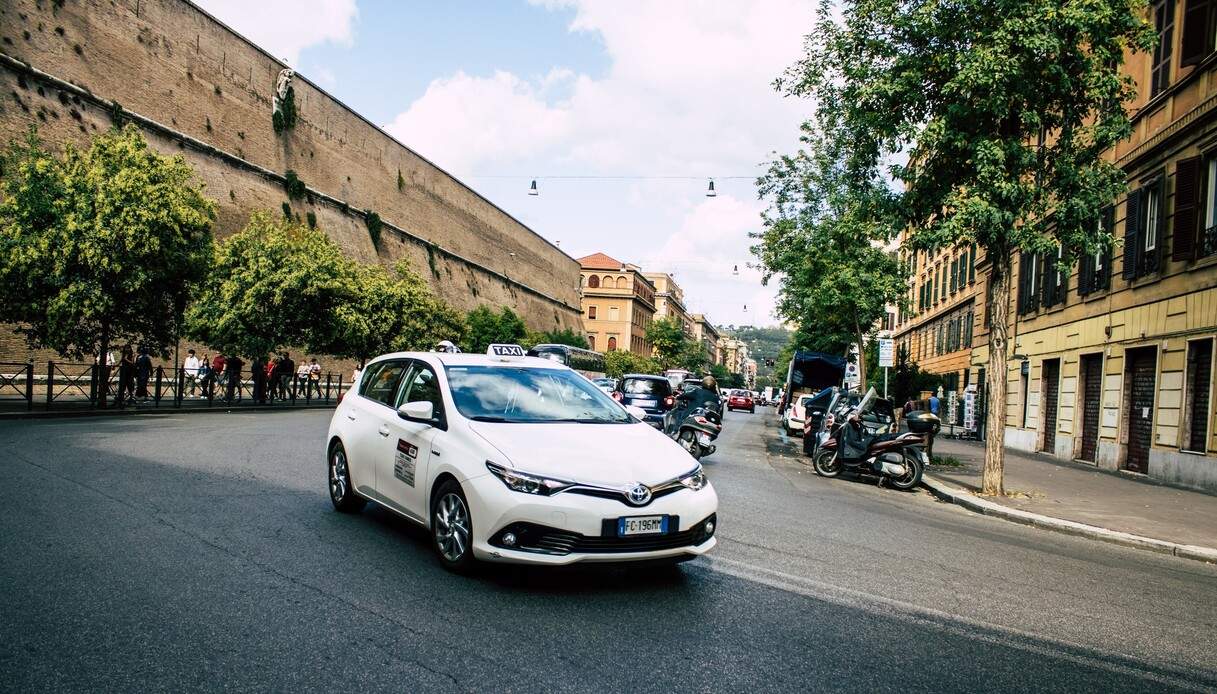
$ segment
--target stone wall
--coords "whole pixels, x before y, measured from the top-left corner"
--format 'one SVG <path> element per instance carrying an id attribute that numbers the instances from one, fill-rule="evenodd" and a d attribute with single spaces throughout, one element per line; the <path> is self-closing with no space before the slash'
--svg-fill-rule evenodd
<path id="1" fill-rule="evenodd" d="M 403 258 L 429 280 L 439 295 L 462 310 L 483 304 L 512 306 L 532 329 L 581 328 L 578 288 L 580 266 L 561 250 L 298 74 L 293 82 L 300 117 L 295 127 L 277 135 L 272 127 L 272 95 L 282 64 L 185 0 L 0 0 L 0 141 L 19 137 L 33 124 L 51 145 L 71 142 L 84 147 L 93 136 L 111 126 L 116 109 L 142 127 L 153 148 L 184 156 L 219 206 L 216 234 L 221 238 L 240 229 L 254 210 L 279 210 L 286 199 L 282 174 L 291 169 L 309 186 L 309 199 L 292 205 L 300 218 L 313 211 L 321 228 L 354 259 L 391 265 Z M 371 243 L 363 218 L 364 209 L 375 211 L 386 222 L 379 249 Z M 26 358 L 22 343 L 6 333 L 0 340 L 0 359 Z"/>

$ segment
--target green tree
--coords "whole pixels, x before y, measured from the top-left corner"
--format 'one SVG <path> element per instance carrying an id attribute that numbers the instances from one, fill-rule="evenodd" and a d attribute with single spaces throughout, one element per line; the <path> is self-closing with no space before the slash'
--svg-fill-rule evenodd
<path id="1" fill-rule="evenodd" d="M 645 338 L 653 346 L 655 357 L 664 368 L 669 368 L 682 365 L 686 353 L 689 348 L 690 340 L 677 320 L 673 318 L 660 318 L 652 321 L 647 327 L 645 333 Z"/>
<path id="2" fill-rule="evenodd" d="M 653 358 L 627 351 L 615 350 L 604 354 L 605 361 L 606 375 L 613 378 L 618 378 L 628 373 L 651 374 L 659 374 L 662 370 L 660 364 Z"/>
<path id="3" fill-rule="evenodd" d="M 822 107 L 813 123 L 804 124 L 803 149 L 793 155 L 778 157 L 758 182 L 761 195 L 771 202 L 763 217 L 763 231 L 753 235 L 760 241 L 752 250 L 760 260 L 766 282 L 779 276 L 778 314 L 799 325 L 799 336 L 825 351 L 833 351 L 849 358 L 851 344 L 863 345 L 885 316 L 889 305 L 899 303 L 906 290 L 905 272 L 894 255 L 881 247 L 899 233 L 899 218 L 891 213 L 891 192 L 876 170 L 850 167 L 851 153 L 843 148 L 837 132 L 840 128 L 831 111 Z M 861 383 L 868 383 L 865 359 L 858 364 Z"/>
<path id="4" fill-rule="evenodd" d="M 1120 72 L 1126 51 L 1148 51 L 1156 41 L 1141 0 L 963 0 L 947 3 L 911 3 L 900 0 L 848 0 L 837 5 L 824 5 L 807 45 L 807 53 L 778 84 L 790 94 L 811 96 L 842 125 L 835 134 L 848 155 L 851 170 L 871 171 L 897 154 L 902 162 L 890 169 L 902 186 L 897 208 L 913 230 L 912 246 L 927 249 L 975 243 L 984 249 L 989 268 L 985 310 L 991 324 L 987 393 L 1006 392 L 1009 277 L 1014 253 L 1062 251 L 1065 266 L 1081 255 L 1112 247 L 1113 237 L 1096 220 L 1125 188 L 1123 171 L 1102 155 L 1132 132 L 1125 104 L 1134 96 L 1133 80 Z M 987 494 L 1003 494 L 1004 417 L 1000 411 L 987 420 L 987 448 L 981 491 Z"/>
<path id="5" fill-rule="evenodd" d="M 380 265 L 356 266 L 358 290 L 351 302 L 337 305 L 337 317 L 343 327 L 333 334 L 337 339 L 323 350 L 337 356 L 358 359 L 362 365 L 369 358 L 389 352 L 404 351 L 428 351 L 441 340 L 449 340 L 457 344 L 464 342 L 467 328 L 464 316 L 439 299 L 421 277 L 412 271 L 407 262 L 400 262 L 392 272 Z"/>
<path id="6" fill-rule="evenodd" d="M 0 321 L 15 323 L 32 348 L 47 348 L 73 358 L 106 353 L 113 342 L 138 342 L 164 355 L 175 340 L 180 314 L 192 292 L 206 275 L 212 248 L 211 228 L 216 207 L 181 156 L 165 157 L 150 149 L 135 125 L 95 137 L 87 151 L 67 145 L 59 158 L 46 150 L 33 130 L 22 143 L 12 143 L 5 157 L 0 196 Z"/>
<path id="7" fill-rule="evenodd" d="M 571 346 L 586 349 L 588 345 L 586 338 L 581 332 L 568 328 L 568 329 L 548 331 L 539 333 L 539 339 L 533 344 L 558 344 Z"/>
<path id="8" fill-rule="evenodd" d="M 470 352 L 484 353 L 491 344 L 519 344 L 527 341 L 527 329 L 522 319 L 508 307 L 504 306 L 497 313 L 487 305 L 481 305 L 469 312 L 466 317 L 469 332 L 465 344 Z"/>
<path id="9" fill-rule="evenodd" d="M 300 346 L 317 353 L 348 353 L 343 342 L 351 337 L 351 313 L 358 310 L 361 285 L 359 270 L 323 232 L 261 211 L 252 215 L 245 229 L 216 245 L 213 270 L 196 301 L 189 308 L 185 317 L 188 335 L 226 353 L 258 358 L 288 345 Z"/>

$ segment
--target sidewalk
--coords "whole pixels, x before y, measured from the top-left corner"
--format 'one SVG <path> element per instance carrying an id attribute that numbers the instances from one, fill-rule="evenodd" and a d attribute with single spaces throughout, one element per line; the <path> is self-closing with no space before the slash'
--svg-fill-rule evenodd
<path id="1" fill-rule="evenodd" d="M 1098 471 L 1081 464 L 1006 449 L 1004 479 L 1007 498 L 975 497 L 1012 509 L 1174 543 L 1217 549 L 1217 496 L 1167 486 L 1125 475 Z M 962 467 L 930 466 L 926 476 L 972 491 L 980 490 L 984 454 L 983 444 L 939 438 L 934 445 L 935 458 L 952 457 L 963 463 Z"/>

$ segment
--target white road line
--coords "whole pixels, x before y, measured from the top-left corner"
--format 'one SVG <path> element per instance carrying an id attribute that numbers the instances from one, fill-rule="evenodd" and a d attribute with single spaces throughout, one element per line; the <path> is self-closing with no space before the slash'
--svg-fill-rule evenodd
<path id="1" fill-rule="evenodd" d="M 1211 673 L 1206 673 L 1209 684 L 1196 681 L 1195 672 L 1177 666 L 1143 663 L 1123 654 L 1101 652 L 1092 647 L 949 613 L 944 611 L 831 584 L 735 560 L 705 555 L 685 566 L 715 572 L 886 618 L 895 618 L 999 646 L 1014 648 L 1037 655 L 1065 660 L 1078 664 L 1186 690 L 1202 692 L 1212 692 L 1217 681 Z M 1111 657 L 1125 662 L 1112 662 Z"/>

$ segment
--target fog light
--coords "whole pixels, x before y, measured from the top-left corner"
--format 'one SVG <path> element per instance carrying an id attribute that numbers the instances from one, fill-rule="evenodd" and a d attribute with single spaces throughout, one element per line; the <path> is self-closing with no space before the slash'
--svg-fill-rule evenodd
<path id="1" fill-rule="evenodd" d="M 509 532 L 502 535 L 502 543 L 506 546 L 515 546 L 517 540 L 514 533 Z"/>
<path id="2" fill-rule="evenodd" d="M 712 535 L 715 529 L 714 521 L 708 520 L 704 525 L 704 531 L 707 536 Z"/>

